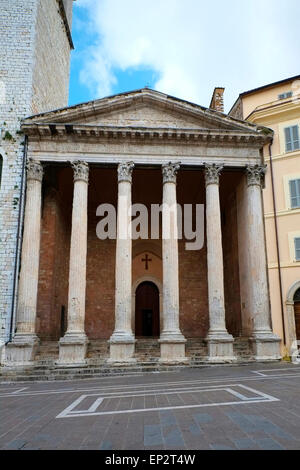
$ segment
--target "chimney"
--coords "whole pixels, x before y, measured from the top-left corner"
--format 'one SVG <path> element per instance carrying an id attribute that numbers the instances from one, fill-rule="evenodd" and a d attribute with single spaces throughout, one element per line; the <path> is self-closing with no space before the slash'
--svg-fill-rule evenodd
<path id="1" fill-rule="evenodd" d="M 224 113 L 224 109 L 223 96 L 225 88 L 220 87 L 216 87 L 214 90 L 209 108 L 216 111 Z"/>

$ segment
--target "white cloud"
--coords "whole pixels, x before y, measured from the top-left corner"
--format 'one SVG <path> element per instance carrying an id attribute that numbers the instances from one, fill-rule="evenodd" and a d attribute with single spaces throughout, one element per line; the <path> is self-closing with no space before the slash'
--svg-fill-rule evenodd
<path id="1" fill-rule="evenodd" d="M 131 67 L 148 67 L 160 74 L 155 89 L 208 106 L 214 86 L 225 86 L 228 106 L 232 103 L 240 92 L 299 73 L 299 36 L 298 19 L 300 15 L 299 0 L 285 0 L 284 5 L 281 0 L 213 0 L 209 2 L 201 0 L 77 0 L 77 9 L 85 8 L 89 14 L 90 24 L 86 31 L 94 31 L 95 37 L 94 46 L 88 49 L 84 55 L 80 77 L 82 82 L 91 88 L 96 98 L 110 94 L 116 81 L 116 69 L 126 70 Z"/>

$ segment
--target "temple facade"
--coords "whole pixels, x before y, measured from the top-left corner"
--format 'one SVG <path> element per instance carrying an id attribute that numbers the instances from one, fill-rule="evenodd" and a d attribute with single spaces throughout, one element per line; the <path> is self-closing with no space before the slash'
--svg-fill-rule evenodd
<path id="1" fill-rule="evenodd" d="M 104 359 L 109 365 L 139 361 L 135 354 L 138 341 L 150 337 L 159 347 L 159 363 L 187 364 L 186 344 L 188 339 L 205 340 L 207 347 L 205 359 L 208 363 L 237 361 L 234 346 L 236 338 L 244 337 L 249 344 L 253 359 L 260 361 L 280 359 L 280 338 L 273 333 L 270 308 L 262 201 L 265 167 L 262 155 L 263 146 L 272 141 L 273 134 L 270 129 L 230 117 L 216 110 L 209 109 L 146 88 L 33 116 L 23 121 L 22 130 L 28 138 L 25 215 L 14 336 L 5 349 L 5 366 L 23 366 L 33 364 L 41 344 L 46 341 L 58 345 L 57 366 L 62 367 L 86 365 L 88 344 L 92 341 L 108 341 L 109 353 Z M 154 221 L 154 208 L 159 208 L 159 216 Z M 192 230 L 185 229 L 190 221 Z M 146 207 L 147 217 L 141 215 Z"/>

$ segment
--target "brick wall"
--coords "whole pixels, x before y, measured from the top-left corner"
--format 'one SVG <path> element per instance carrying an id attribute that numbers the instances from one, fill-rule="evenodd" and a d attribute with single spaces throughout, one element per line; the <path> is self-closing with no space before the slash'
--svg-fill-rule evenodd
<path id="1" fill-rule="evenodd" d="M 223 246 L 224 268 L 224 289 L 225 299 L 226 325 L 229 333 L 235 336 L 239 336 L 241 333 L 241 316 L 240 295 L 238 249 L 237 222 L 237 208 L 235 191 L 229 195 L 226 206 L 223 212 L 223 221 L 222 234 Z"/>
<path id="2" fill-rule="evenodd" d="M 52 175 L 52 181 L 48 170 L 45 179 L 45 194 L 43 208 L 40 271 L 38 301 L 38 331 L 41 339 L 58 339 L 60 334 L 60 315 L 62 305 L 67 305 L 68 274 L 73 186 L 71 168 L 65 168 Z M 116 244 L 114 240 L 99 240 L 96 235 L 96 225 L 99 220 L 96 216 L 96 208 L 102 201 L 116 205 L 117 183 L 116 170 L 105 169 L 90 169 L 88 212 L 88 237 L 86 299 L 86 317 L 85 326 L 88 337 L 92 339 L 108 339 L 114 330 L 115 276 L 115 254 Z M 185 337 L 205 337 L 209 326 L 206 245 L 199 251 L 185 251 L 185 240 L 180 240 L 179 246 L 180 326 Z M 228 174 L 222 180 L 221 188 L 224 267 L 226 321 L 229 332 L 236 336 L 240 333 L 241 326 L 237 234 L 237 223 L 235 189 L 239 176 Z M 147 240 L 134 241 L 134 253 L 138 252 L 138 246 L 140 242 L 143 250 L 133 256 L 133 284 L 139 279 L 145 276 L 155 279 L 162 285 L 162 258 L 153 252 L 153 245 L 157 245 L 157 254 L 160 250 L 160 241 L 149 241 L 149 256 L 152 260 L 147 271 L 141 260 L 142 254 L 147 252 Z M 191 202 L 205 202 L 204 180 L 200 172 L 188 172 L 180 176 L 178 184 L 178 200 L 181 204 Z M 150 174 L 146 183 L 144 171 L 136 175 L 133 182 L 135 202 L 154 199 L 155 203 L 161 195 L 161 185 L 160 174 Z M 144 181 L 144 186 L 149 185 L 147 192 L 143 194 L 139 192 L 140 184 Z M 52 183 L 52 188 L 46 187 Z"/>
<path id="3" fill-rule="evenodd" d="M 68 276 L 70 241 L 70 211 L 64 206 L 60 192 L 53 188 L 48 188 L 44 197 L 42 217 L 41 244 L 39 274 L 39 283 L 37 313 L 37 333 L 42 339 L 53 340 L 59 339 L 60 335 L 61 315 L 63 306 L 67 313 L 68 283 Z"/>

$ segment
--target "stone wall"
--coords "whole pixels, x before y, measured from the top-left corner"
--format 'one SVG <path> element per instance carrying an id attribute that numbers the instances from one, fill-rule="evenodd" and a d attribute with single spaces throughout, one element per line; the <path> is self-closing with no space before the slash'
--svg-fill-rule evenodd
<path id="1" fill-rule="evenodd" d="M 17 232 L 19 216 L 19 203 L 21 199 L 21 180 L 24 150 L 24 137 L 19 133 L 21 120 L 27 116 L 50 109 L 66 106 L 69 74 L 69 59 L 70 47 L 60 12 L 56 0 L 0 0 L 0 153 L 3 159 L 3 167 L 0 191 L 0 345 L 8 339 L 11 318 L 13 283 L 17 241 Z"/>
<path id="2" fill-rule="evenodd" d="M 16 250 L 16 241 L 18 221 L 23 152 L 23 137 L 18 134 L 20 127 L 20 120 L 31 112 L 33 59 L 35 26 L 37 10 L 37 0 L 0 0 L 0 79 L 3 92 L 1 97 L 0 112 L 0 120 L 1 134 L 0 149 L 3 159 L 3 169 L 0 194 L 0 294 L 0 318 L 1 322 L 0 331 L 0 343 L 7 339 L 10 321 L 14 267 Z"/>
<path id="3" fill-rule="evenodd" d="M 68 102 L 70 58 L 70 46 L 64 23 L 60 15 L 58 2 L 53 0 L 43 0 L 39 2 L 37 14 L 34 58 L 33 91 L 32 114 L 39 113 L 67 106 Z"/>

